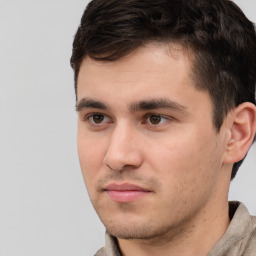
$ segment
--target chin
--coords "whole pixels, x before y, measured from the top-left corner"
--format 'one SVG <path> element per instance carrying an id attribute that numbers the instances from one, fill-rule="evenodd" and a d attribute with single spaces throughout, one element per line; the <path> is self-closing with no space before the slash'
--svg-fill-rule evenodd
<path id="1" fill-rule="evenodd" d="M 169 233 L 171 228 L 166 226 L 154 226 L 147 224 L 149 223 L 145 224 L 140 223 L 139 225 L 137 224 L 125 223 L 127 224 L 121 223 L 123 224 L 117 223 L 113 224 L 112 222 L 112 225 L 104 224 L 108 232 L 112 235 L 120 239 L 131 240 L 135 239 L 138 240 L 149 240 L 156 239 L 162 237 L 163 237 L 168 233 Z"/>

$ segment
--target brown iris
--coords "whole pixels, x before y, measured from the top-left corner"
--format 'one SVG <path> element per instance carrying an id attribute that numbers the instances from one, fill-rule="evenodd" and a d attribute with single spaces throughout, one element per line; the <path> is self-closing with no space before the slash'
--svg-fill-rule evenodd
<path id="1" fill-rule="evenodd" d="M 161 121 L 161 116 L 157 115 L 152 115 L 149 117 L 149 121 L 153 124 L 156 125 L 160 123 Z"/>
<path id="2" fill-rule="evenodd" d="M 102 122 L 104 119 L 104 115 L 98 114 L 94 114 L 92 118 L 94 123 L 98 124 Z"/>

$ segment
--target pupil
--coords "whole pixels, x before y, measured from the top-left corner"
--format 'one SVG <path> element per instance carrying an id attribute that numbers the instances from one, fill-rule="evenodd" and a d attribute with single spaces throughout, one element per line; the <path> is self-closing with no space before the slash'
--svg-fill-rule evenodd
<path id="1" fill-rule="evenodd" d="M 153 124 L 159 124 L 161 120 L 161 117 L 157 115 L 152 115 L 150 118 L 150 122 Z"/>
<path id="2" fill-rule="evenodd" d="M 100 123 L 104 120 L 104 116 L 102 115 L 94 115 L 93 117 L 93 121 L 96 123 Z"/>

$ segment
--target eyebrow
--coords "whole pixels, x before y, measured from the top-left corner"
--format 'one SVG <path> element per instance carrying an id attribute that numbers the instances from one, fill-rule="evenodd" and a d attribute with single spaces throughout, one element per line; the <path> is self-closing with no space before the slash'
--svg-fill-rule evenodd
<path id="1" fill-rule="evenodd" d="M 105 110 L 107 109 L 107 106 L 103 103 L 99 101 L 87 98 L 84 98 L 82 99 L 76 103 L 76 111 L 78 112 L 84 109 L 89 108 L 95 108 Z"/>
<path id="2" fill-rule="evenodd" d="M 187 108 L 187 107 L 184 106 L 176 102 L 169 99 L 161 98 L 159 99 L 152 99 L 135 102 L 130 105 L 130 111 L 133 112 L 141 111 L 145 110 L 162 109 L 171 109 L 180 112 L 185 112 Z"/>
<path id="3" fill-rule="evenodd" d="M 187 108 L 187 107 L 184 106 L 176 102 L 169 99 L 161 98 L 159 99 L 151 99 L 134 102 L 130 104 L 129 109 L 131 112 L 135 112 L 148 110 L 161 109 L 171 109 L 180 112 L 185 112 Z M 104 110 L 108 110 L 108 106 L 101 102 L 90 98 L 84 98 L 77 102 L 76 107 L 76 111 L 78 112 L 84 110 L 82 109 L 91 108 L 95 108 Z"/>

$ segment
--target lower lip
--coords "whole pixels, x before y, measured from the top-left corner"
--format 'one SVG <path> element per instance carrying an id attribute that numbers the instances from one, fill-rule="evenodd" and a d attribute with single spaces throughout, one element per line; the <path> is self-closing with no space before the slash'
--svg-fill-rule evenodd
<path id="1" fill-rule="evenodd" d="M 105 192 L 109 195 L 111 199 L 117 202 L 126 203 L 135 201 L 149 194 L 151 192 L 143 191 L 123 191 L 110 190 Z"/>

